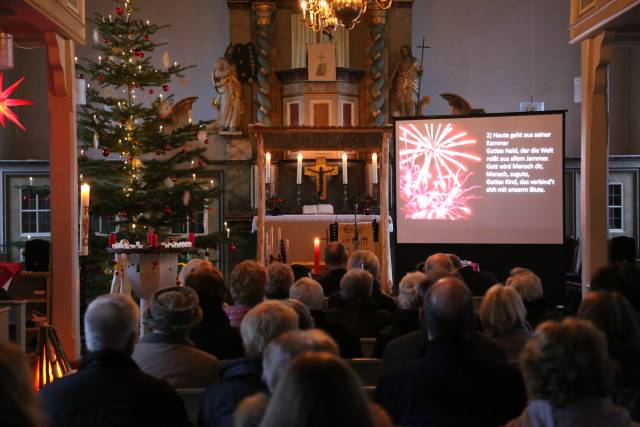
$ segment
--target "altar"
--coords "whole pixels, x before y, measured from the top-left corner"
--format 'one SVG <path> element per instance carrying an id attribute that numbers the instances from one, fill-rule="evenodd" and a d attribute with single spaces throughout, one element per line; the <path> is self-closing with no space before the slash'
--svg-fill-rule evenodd
<path id="1" fill-rule="evenodd" d="M 349 253 L 356 249 L 369 249 L 380 259 L 380 276 L 391 279 L 390 233 L 393 229 L 389 216 L 389 150 L 392 127 L 346 128 L 324 127 L 280 127 L 252 126 L 251 134 L 257 148 L 257 215 L 253 221 L 253 230 L 257 235 L 257 260 L 265 264 L 271 263 L 284 244 L 287 249 L 287 262 L 308 265 L 312 263 L 317 252 L 321 254 L 330 238 L 329 229 L 332 224 L 338 233 L 335 239 L 344 244 Z M 322 204 L 331 208 L 336 214 L 325 214 L 302 215 L 305 206 Z M 275 199 L 292 200 L 278 215 L 270 215 Z M 358 245 L 353 242 L 356 220 L 359 225 Z M 319 248 L 313 242 L 319 238 Z M 382 279 L 385 289 L 388 281 Z"/>
<path id="2" fill-rule="evenodd" d="M 383 248 L 379 236 L 380 215 L 349 215 L 341 214 L 339 215 L 289 215 L 265 216 L 265 227 L 269 242 L 278 241 L 280 237 L 287 242 L 288 250 L 288 262 L 292 264 L 308 264 L 314 258 L 314 239 L 319 237 L 321 260 L 326 244 L 332 239 L 329 233 L 330 225 L 338 224 L 338 232 L 337 240 L 344 244 L 349 256 L 355 249 L 351 232 L 355 223 L 359 225 L 361 234 L 357 248 L 371 250 L 381 259 Z M 252 232 L 256 233 L 258 229 L 257 224 L 257 217 L 253 217 Z M 388 231 L 393 232 L 392 218 L 388 218 Z M 373 223 L 377 226 L 378 232 L 374 234 Z M 367 230 L 371 226 L 371 235 Z M 272 253 L 276 250 L 272 248 Z"/>

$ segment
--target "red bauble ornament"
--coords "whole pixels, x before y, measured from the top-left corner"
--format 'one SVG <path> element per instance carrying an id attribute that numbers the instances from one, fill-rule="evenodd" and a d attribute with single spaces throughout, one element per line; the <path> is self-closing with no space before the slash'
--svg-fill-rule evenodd
<path id="1" fill-rule="evenodd" d="M 104 157 L 108 157 L 110 154 L 110 150 L 109 152 L 108 148 L 103 148 L 102 150 L 102 154 Z"/>
<path id="2" fill-rule="evenodd" d="M 155 153 L 158 157 L 159 156 L 161 155 L 161 151 L 157 150 L 156 149 Z"/>
<path id="3" fill-rule="evenodd" d="M 172 208 L 168 207 L 165 207 L 164 210 L 165 213 L 170 214 L 172 213 Z"/>
<path id="4" fill-rule="evenodd" d="M 144 52 L 138 52 L 136 55 L 141 58 L 144 58 Z"/>
<path id="5" fill-rule="evenodd" d="M 169 85 L 165 84 L 162 87 L 163 91 L 167 92 L 169 89 Z"/>
<path id="6" fill-rule="evenodd" d="M 148 41 L 150 38 L 151 37 L 147 34 L 144 34 L 144 39 Z"/>
<path id="7" fill-rule="evenodd" d="M 204 162 L 202 160 L 198 160 L 198 167 L 202 167 L 204 166 Z"/>
<path id="8" fill-rule="evenodd" d="M 103 42 L 106 44 L 110 43 L 109 42 L 109 40 L 107 38 L 103 38 Z"/>
<path id="9" fill-rule="evenodd" d="M 155 93 L 154 92 L 154 90 L 153 89 L 149 89 L 148 93 L 151 94 Z"/>
<path id="10" fill-rule="evenodd" d="M 102 81 L 104 80 L 104 77 L 102 75 L 98 75 L 97 78 L 97 80 Z"/>
<path id="11" fill-rule="evenodd" d="M 237 250 L 237 246 L 233 243 L 229 243 L 228 246 L 228 251 L 231 252 L 235 252 Z"/>
<path id="12" fill-rule="evenodd" d="M 207 139 L 205 139 L 204 144 L 208 144 L 209 142 L 209 140 Z"/>
<path id="13" fill-rule="evenodd" d="M 115 11 L 117 13 L 115 14 L 122 15 L 123 11 L 123 8 L 119 7 L 116 7 Z"/>

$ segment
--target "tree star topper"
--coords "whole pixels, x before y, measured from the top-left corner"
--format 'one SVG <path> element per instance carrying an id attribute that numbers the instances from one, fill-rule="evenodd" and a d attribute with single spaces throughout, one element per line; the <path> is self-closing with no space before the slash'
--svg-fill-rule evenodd
<path id="1" fill-rule="evenodd" d="M 34 104 L 31 101 L 19 99 L 9 99 L 9 96 L 26 77 L 21 77 L 20 79 L 4 90 L 2 90 L 3 82 L 3 75 L 0 71 L 0 122 L 4 128 L 5 126 L 5 117 L 14 123 L 24 131 L 27 131 L 18 118 L 9 107 Z"/>

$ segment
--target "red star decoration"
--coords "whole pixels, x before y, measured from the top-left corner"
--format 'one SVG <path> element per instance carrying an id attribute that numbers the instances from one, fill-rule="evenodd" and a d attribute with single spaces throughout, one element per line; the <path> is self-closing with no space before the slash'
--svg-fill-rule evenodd
<path id="1" fill-rule="evenodd" d="M 27 131 L 16 115 L 13 113 L 9 107 L 34 104 L 31 101 L 19 99 L 8 99 L 9 96 L 25 78 L 23 77 L 4 90 L 2 90 L 3 82 L 3 75 L 0 71 L 0 122 L 4 128 L 5 126 L 5 117 L 14 123 L 24 131 Z"/>

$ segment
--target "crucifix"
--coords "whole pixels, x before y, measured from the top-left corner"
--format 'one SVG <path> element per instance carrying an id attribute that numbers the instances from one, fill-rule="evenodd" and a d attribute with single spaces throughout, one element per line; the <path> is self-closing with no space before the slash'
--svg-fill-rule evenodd
<path id="1" fill-rule="evenodd" d="M 327 200 L 327 176 L 334 176 L 338 175 L 338 166 L 330 166 L 326 164 L 326 158 L 317 158 L 315 166 L 311 167 L 304 167 L 304 176 L 314 176 L 316 179 L 316 190 L 319 200 Z"/>
<path id="2" fill-rule="evenodd" d="M 423 72 L 424 52 L 427 49 L 431 48 L 430 46 L 426 46 L 425 43 L 425 37 L 423 36 L 421 45 L 415 46 L 420 49 L 421 49 L 421 58 L 420 67 L 421 73 Z M 416 105 L 416 109 L 418 110 L 415 115 L 421 115 L 420 106 L 421 92 L 422 76 L 421 74 L 419 79 L 418 86 L 418 102 Z"/>
<path id="3" fill-rule="evenodd" d="M 319 57 L 317 59 L 320 61 L 318 65 L 316 75 L 321 76 L 325 76 L 327 73 L 327 64 L 325 61 L 325 57 L 322 52 Z"/>

